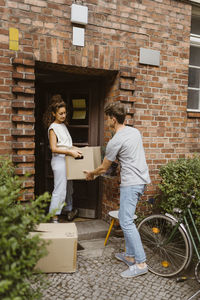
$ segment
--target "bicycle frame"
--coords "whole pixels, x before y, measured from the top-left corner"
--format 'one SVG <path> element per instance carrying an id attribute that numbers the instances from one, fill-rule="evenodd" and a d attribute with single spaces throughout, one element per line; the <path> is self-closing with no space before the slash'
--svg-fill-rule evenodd
<path id="1" fill-rule="evenodd" d="M 165 215 L 170 217 L 176 224 L 176 225 L 170 235 L 167 240 L 162 243 L 162 245 L 167 245 L 171 240 L 178 228 L 182 223 L 183 222 L 179 220 L 179 221 L 176 219 L 170 214 L 166 213 Z"/>
<path id="2" fill-rule="evenodd" d="M 149 262 L 149 270 L 159 276 L 170 277 L 178 274 L 189 266 L 192 258 L 193 249 L 194 249 L 198 259 L 195 269 L 195 277 L 200 284 L 200 253 L 199 249 L 200 243 L 200 235 L 198 231 L 192 214 L 191 207 L 193 200 L 196 197 L 192 196 L 191 202 L 185 209 L 181 210 L 177 208 L 173 210 L 175 214 L 170 214 L 166 213 L 163 215 L 158 213 L 147 217 L 141 221 L 138 227 L 143 242 L 149 252 L 147 250 L 147 264 Z M 199 294 L 200 290 L 199 290 L 187 300 L 191 300 Z M 153 258 L 156 254 L 155 261 Z M 168 267 L 170 269 L 163 269 Z"/>
<path id="3" fill-rule="evenodd" d="M 198 266 L 200 262 L 200 254 L 198 250 L 197 245 L 194 238 L 192 231 L 189 224 L 187 216 L 188 216 L 190 220 L 195 233 L 198 240 L 200 246 L 200 235 L 197 229 L 191 210 L 191 206 L 192 202 L 191 202 L 184 211 L 179 219 L 180 220 L 175 219 L 172 215 L 167 214 L 165 215 L 169 215 L 176 223 L 176 225 L 173 230 L 166 242 L 163 244 L 167 244 L 172 238 L 179 226 L 184 226 L 185 225 L 187 233 L 188 234 L 191 241 L 193 247 L 197 256 L 198 260 L 195 270 L 195 275 L 198 282 L 198 279 L 196 273 Z M 186 300 L 191 300 L 197 296 L 200 292 L 200 290 L 199 290 L 189 298 Z"/>
<path id="4" fill-rule="evenodd" d="M 192 225 L 199 243 L 200 245 L 200 236 L 194 221 L 194 219 L 192 215 L 191 208 L 191 203 L 187 206 L 186 212 L 183 217 L 184 223 L 185 221 L 186 228 L 190 237 L 193 247 L 195 250 L 198 260 L 198 262 L 195 269 L 195 275 L 198 282 L 199 282 L 198 280 L 197 269 L 200 262 L 200 254 L 198 250 L 197 246 L 190 228 L 188 221 L 186 217 L 186 215 L 188 215 L 192 223 Z M 200 290 L 199 290 L 189 298 L 186 300 L 191 300 L 197 296 L 200 292 Z"/>
<path id="5" fill-rule="evenodd" d="M 196 235 L 199 243 L 200 245 L 200 236 L 194 221 L 194 219 L 192 215 L 190 206 L 192 205 L 188 205 L 187 210 L 186 208 L 186 212 L 183 216 L 183 219 L 186 226 L 186 228 L 190 237 L 191 241 L 197 256 L 197 257 L 200 262 L 200 254 L 198 250 L 197 246 L 192 233 L 187 219 L 186 215 L 188 215 L 192 223 L 192 225 L 194 229 Z"/>
<path id="6" fill-rule="evenodd" d="M 172 215 L 168 213 L 165 213 L 165 215 L 169 217 L 173 222 L 174 220 L 174 223 L 175 225 L 173 230 L 166 241 L 162 243 L 164 244 L 162 245 L 166 245 L 170 242 L 178 228 L 179 228 L 180 225 L 184 231 L 186 235 L 186 237 L 187 235 L 189 240 L 190 236 L 187 231 L 183 223 L 184 219 L 185 215 L 186 217 L 187 211 L 185 210 L 181 217 L 181 218 L 178 219 Z M 176 211 L 177 213 L 181 213 L 183 212 L 176 208 L 173 210 Z M 191 246 L 192 246 L 191 242 L 190 245 Z"/>
<path id="7" fill-rule="evenodd" d="M 197 247 L 196 243 L 188 222 L 187 216 L 189 216 L 190 219 L 196 235 L 199 243 L 200 245 L 200 236 L 194 221 L 191 210 L 191 202 L 184 211 L 181 218 L 178 219 L 180 220 L 175 219 L 173 220 L 177 223 L 176 224 L 173 230 L 168 238 L 163 244 L 164 245 L 169 244 L 167 243 L 171 240 L 179 226 L 181 226 L 183 222 L 184 223 L 186 227 L 187 232 L 190 238 L 196 254 L 199 261 L 200 261 L 200 254 Z M 173 218 L 174 218 L 172 215 L 168 214 L 165 214 Z"/>

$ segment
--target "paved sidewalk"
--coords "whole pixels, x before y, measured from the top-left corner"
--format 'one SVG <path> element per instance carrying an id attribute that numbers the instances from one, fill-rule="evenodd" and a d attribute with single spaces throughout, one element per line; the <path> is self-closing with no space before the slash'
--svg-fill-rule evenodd
<path id="1" fill-rule="evenodd" d="M 135 278 L 122 278 L 119 274 L 127 268 L 125 264 L 119 261 L 114 258 L 114 253 L 121 251 L 123 251 L 124 244 L 122 238 L 110 237 L 110 238 L 106 247 L 103 246 L 104 239 L 79 241 L 84 250 L 79 250 L 77 260 L 77 272 L 70 274 L 48 274 L 48 278 L 50 283 L 49 289 L 44 292 L 43 300 L 104 300 L 162 300 L 186 300 L 200 288 L 200 285 L 194 280 L 190 280 L 180 283 L 176 283 L 176 278 L 170 279 L 159 277 L 149 272 L 145 275 Z M 195 300 L 200 299 L 200 295 L 194 299 Z"/>

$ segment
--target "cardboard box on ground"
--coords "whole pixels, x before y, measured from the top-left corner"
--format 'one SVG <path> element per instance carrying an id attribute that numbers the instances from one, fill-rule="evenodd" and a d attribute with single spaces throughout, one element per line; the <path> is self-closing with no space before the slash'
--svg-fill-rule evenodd
<path id="1" fill-rule="evenodd" d="M 66 160 L 67 178 L 69 180 L 85 180 L 86 175 L 82 172 L 85 170 L 91 171 L 98 167 L 101 163 L 101 148 L 100 146 L 97 146 L 93 147 L 84 147 L 80 148 L 80 152 L 81 151 L 83 155 L 82 159 L 75 159 L 71 156 L 66 156 Z"/>
<path id="2" fill-rule="evenodd" d="M 31 233 L 31 235 L 38 234 L 40 235 L 40 237 L 48 242 L 50 242 L 47 246 L 48 255 L 39 260 L 36 266 L 36 268 L 46 273 L 54 273 L 58 272 L 65 273 L 71 273 L 76 271 L 77 261 L 77 242 L 78 238 L 77 229 L 75 223 L 60 223 L 56 224 L 52 223 L 40 223 L 36 229 L 36 231 Z"/>

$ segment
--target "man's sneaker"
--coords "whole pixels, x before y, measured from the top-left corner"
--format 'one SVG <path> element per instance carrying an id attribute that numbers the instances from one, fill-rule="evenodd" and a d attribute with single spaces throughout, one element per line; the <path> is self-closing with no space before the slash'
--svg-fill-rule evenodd
<path id="1" fill-rule="evenodd" d="M 126 278 L 131 277 L 135 277 L 146 274 L 148 272 L 148 268 L 147 266 L 144 268 L 140 269 L 137 265 L 138 264 L 133 264 L 135 265 L 130 266 L 127 270 L 121 273 L 121 276 Z"/>
<path id="2" fill-rule="evenodd" d="M 120 253 L 116 253 L 115 255 L 115 258 L 119 260 L 124 262 L 126 265 L 131 266 L 135 264 L 135 262 L 132 262 L 127 260 L 124 252 Z"/>
<path id="3" fill-rule="evenodd" d="M 78 216 L 78 209 L 74 208 L 76 209 L 72 209 L 74 210 L 68 212 L 67 215 L 67 220 L 69 221 L 73 221 L 74 218 Z"/>

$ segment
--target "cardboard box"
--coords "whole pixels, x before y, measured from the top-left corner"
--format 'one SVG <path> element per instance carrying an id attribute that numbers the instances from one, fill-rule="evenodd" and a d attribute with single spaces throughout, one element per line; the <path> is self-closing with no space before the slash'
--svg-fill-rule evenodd
<path id="1" fill-rule="evenodd" d="M 71 156 L 66 156 L 66 160 L 67 178 L 69 180 L 85 180 L 85 174 L 82 172 L 85 170 L 91 170 L 91 171 L 98 167 L 101 163 L 101 149 L 100 145 L 95 147 L 84 147 L 79 149 L 81 150 L 83 154 L 83 158 L 81 159 L 75 159 Z"/>
<path id="2" fill-rule="evenodd" d="M 56 224 L 52 223 L 42 223 L 37 227 L 36 232 L 30 234 L 38 234 L 39 232 L 41 238 L 47 241 L 50 241 L 49 245 L 46 246 L 48 253 L 48 255 L 40 259 L 35 267 L 46 273 L 54 273 L 58 272 L 65 273 L 71 273 L 76 271 L 77 259 L 77 240 L 78 238 L 77 233 L 77 229 L 75 223 L 60 223 Z"/>

